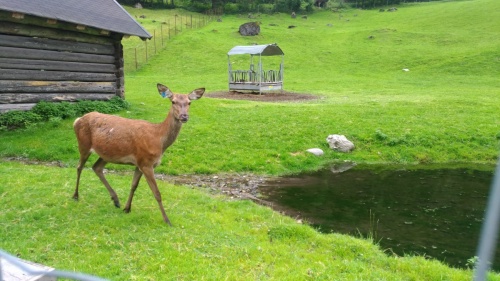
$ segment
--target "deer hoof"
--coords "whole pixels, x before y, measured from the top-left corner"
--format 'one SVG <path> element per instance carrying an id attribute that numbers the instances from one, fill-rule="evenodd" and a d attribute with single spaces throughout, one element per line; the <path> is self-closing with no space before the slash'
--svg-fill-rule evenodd
<path id="1" fill-rule="evenodd" d="M 112 199 L 114 203 L 115 207 L 120 208 L 120 204 L 119 201 L 115 200 L 112 198 Z"/>
<path id="2" fill-rule="evenodd" d="M 124 212 L 126 213 L 130 213 L 130 208 L 124 208 L 123 211 Z"/>

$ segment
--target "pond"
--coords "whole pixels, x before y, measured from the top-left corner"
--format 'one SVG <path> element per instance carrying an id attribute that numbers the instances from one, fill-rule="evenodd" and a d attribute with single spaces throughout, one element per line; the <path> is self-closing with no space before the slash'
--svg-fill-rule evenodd
<path id="1" fill-rule="evenodd" d="M 440 260 L 454 267 L 464 268 L 471 265 L 468 260 L 475 256 L 488 196 L 494 173 L 494 167 L 450 168 L 422 166 L 401 168 L 376 166 L 357 166 L 347 163 L 342 166 L 335 166 L 329 169 L 313 173 L 267 181 L 259 187 L 260 196 L 273 204 L 274 208 L 305 221 L 323 232 L 333 232 L 365 237 L 372 237 L 388 254 L 407 255 L 419 255 Z M 493 267 L 496 271 L 500 270 L 500 251 L 497 251 Z"/>

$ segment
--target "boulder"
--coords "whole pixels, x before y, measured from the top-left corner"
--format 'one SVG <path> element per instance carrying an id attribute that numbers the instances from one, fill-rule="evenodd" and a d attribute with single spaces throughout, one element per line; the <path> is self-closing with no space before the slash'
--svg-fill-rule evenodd
<path id="1" fill-rule="evenodd" d="M 322 149 L 318 148 L 310 148 L 312 149 L 308 149 L 307 152 L 311 153 L 317 156 L 322 156 L 324 153 Z"/>
<path id="2" fill-rule="evenodd" d="M 259 34 L 260 32 L 260 27 L 259 22 L 249 22 L 242 24 L 239 28 L 239 33 L 243 36 L 254 36 Z"/>
<path id="3" fill-rule="evenodd" d="M 347 139 L 344 135 L 340 135 L 334 134 L 333 135 L 329 135 L 326 140 L 329 145 L 330 148 L 337 151 L 342 152 L 349 152 L 353 150 L 355 146 L 352 142 Z"/>
<path id="4" fill-rule="evenodd" d="M 141 9 L 144 7 L 140 4 L 142 3 L 137 2 L 139 3 L 137 3 L 133 6 L 137 9 Z"/>

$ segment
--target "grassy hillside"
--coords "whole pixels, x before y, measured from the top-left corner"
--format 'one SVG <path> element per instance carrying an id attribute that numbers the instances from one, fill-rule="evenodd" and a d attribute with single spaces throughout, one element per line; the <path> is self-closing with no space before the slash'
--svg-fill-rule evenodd
<path id="1" fill-rule="evenodd" d="M 497 0 L 409 3 L 392 13 L 375 10 L 346 10 L 339 14 L 326 11 L 295 19 L 283 14 L 260 16 L 261 36 L 241 37 L 237 32 L 239 25 L 247 21 L 245 17 L 227 16 L 200 29 L 188 30 L 172 38 L 162 50 L 139 71 L 126 74 L 126 96 L 132 107 L 119 115 L 159 122 L 164 118 L 170 105 L 157 94 L 156 83 L 162 82 L 178 93 L 204 86 L 210 92 L 227 89 L 227 51 L 235 45 L 278 43 L 286 53 L 285 80 L 287 90 L 316 95 L 320 99 L 298 103 L 270 103 L 204 98 L 192 104 L 190 121 L 184 127 L 176 143 L 167 151 L 157 172 L 173 174 L 197 173 L 250 172 L 265 174 L 281 174 L 316 169 L 337 160 L 407 164 L 437 162 L 493 163 L 497 157 L 500 119 L 498 38 L 499 12 Z M 422 257 L 399 257 L 388 255 L 372 242 L 338 234 L 320 234 L 309 227 L 249 201 L 234 201 L 202 191 L 159 182 L 165 206 L 174 227 L 163 225 L 155 200 L 143 179 L 137 191 L 132 213 L 126 214 L 112 206 L 107 192 L 89 168 L 83 172 L 79 203 L 71 199 L 75 182 L 78 153 L 70 119 L 16 131 L 0 131 L 0 157 L 11 156 L 57 162 L 58 166 L 30 165 L 0 160 L 0 248 L 23 258 L 65 270 L 81 271 L 117 280 L 471 280 L 472 271 L 454 269 Z M 324 138 L 333 133 L 344 134 L 357 145 L 354 153 L 344 154 L 329 151 Z M 131 176 L 109 172 L 108 177 L 123 203 L 128 193 Z M 163 11 L 129 10 L 148 15 L 145 27 L 154 29 Z M 322 157 L 310 156 L 304 150 L 320 146 L 327 153 Z M 133 38 L 124 42 L 126 49 L 142 43 Z M 132 170 L 128 167 L 109 165 L 111 169 Z M 489 280 L 500 280 L 497 274 Z"/>
<path id="2" fill-rule="evenodd" d="M 282 174 L 317 169 L 337 159 L 371 163 L 429 163 L 470 162 L 495 163 L 498 154 L 499 120 L 498 84 L 499 70 L 497 27 L 499 23 L 498 4 L 493 0 L 416 3 L 401 5 L 396 12 L 380 12 L 376 10 L 344 10 L 341 14 L 328 11 L 318 11 L 304 19 L 282 14 L 260 16 L 261 34 L 253 37 L 241 37 L 237 27 L 250 19 L 240 15 L 222 16 L 222 22 L 213 21 L 203 28 L 186 30 L 170 39 L 164 48 L 139 71 L 126 73 L 126 97 L 133 107 L 120 115 L 159 122 L 164 118 L 169 105 L 158 97 L 155 84 L 161 82 L 177 92 L 187 92 L 198 87 L 206 87 L 208 93 L 227 89 L 227 51 L 235 45 L 278 43 L 285 53 L 285 88 L 290 91 L 316 95 L 320 99 L 299 103 L 265 103 L 204 98 L 192 104 L 191 121 L 185 125 L 176 143 L 168 150 L 158 171 L 171 174 L 194 173 L 243 172 Z M 76 165 L 77 151 L 70 120 L 56 127 L 52 124 L 15 132 L 1 132 L 0 156 L 22 156 L 44 160 L 58 160 L 72 166 Z M 356 150 L 349 155 L 330 151 L 325 140 L 329 134 L 344 134 L 356 144 Z M 147 27 L 156 28 L 175 12 L 128 9 L 137 15 L 148 14 L 141 22 Z M 327 151 L 324 157 L 308 155 L 304 150 L 317 146 Z M 136 39 L 124 40 L 125 49 L 137 44 Z M 242 63 L 248 60 L 244 57 L 234 57 L 235 61 Z"/>

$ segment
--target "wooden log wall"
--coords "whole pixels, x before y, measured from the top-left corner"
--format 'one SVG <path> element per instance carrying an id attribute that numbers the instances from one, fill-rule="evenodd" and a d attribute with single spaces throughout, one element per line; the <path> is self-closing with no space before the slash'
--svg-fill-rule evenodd
<path id="1" fill-rule="evenodd" d="M 10 110 L 24 110 L 29 109 L 40 101 L 49 101 L 108 100 L 117 95 L 124 98 L 123 52 L 121 42 L 121 36 L 111 37 L 98 36 L 56 29 L 9 22 L 0 21 L 0 113 Z"/>

